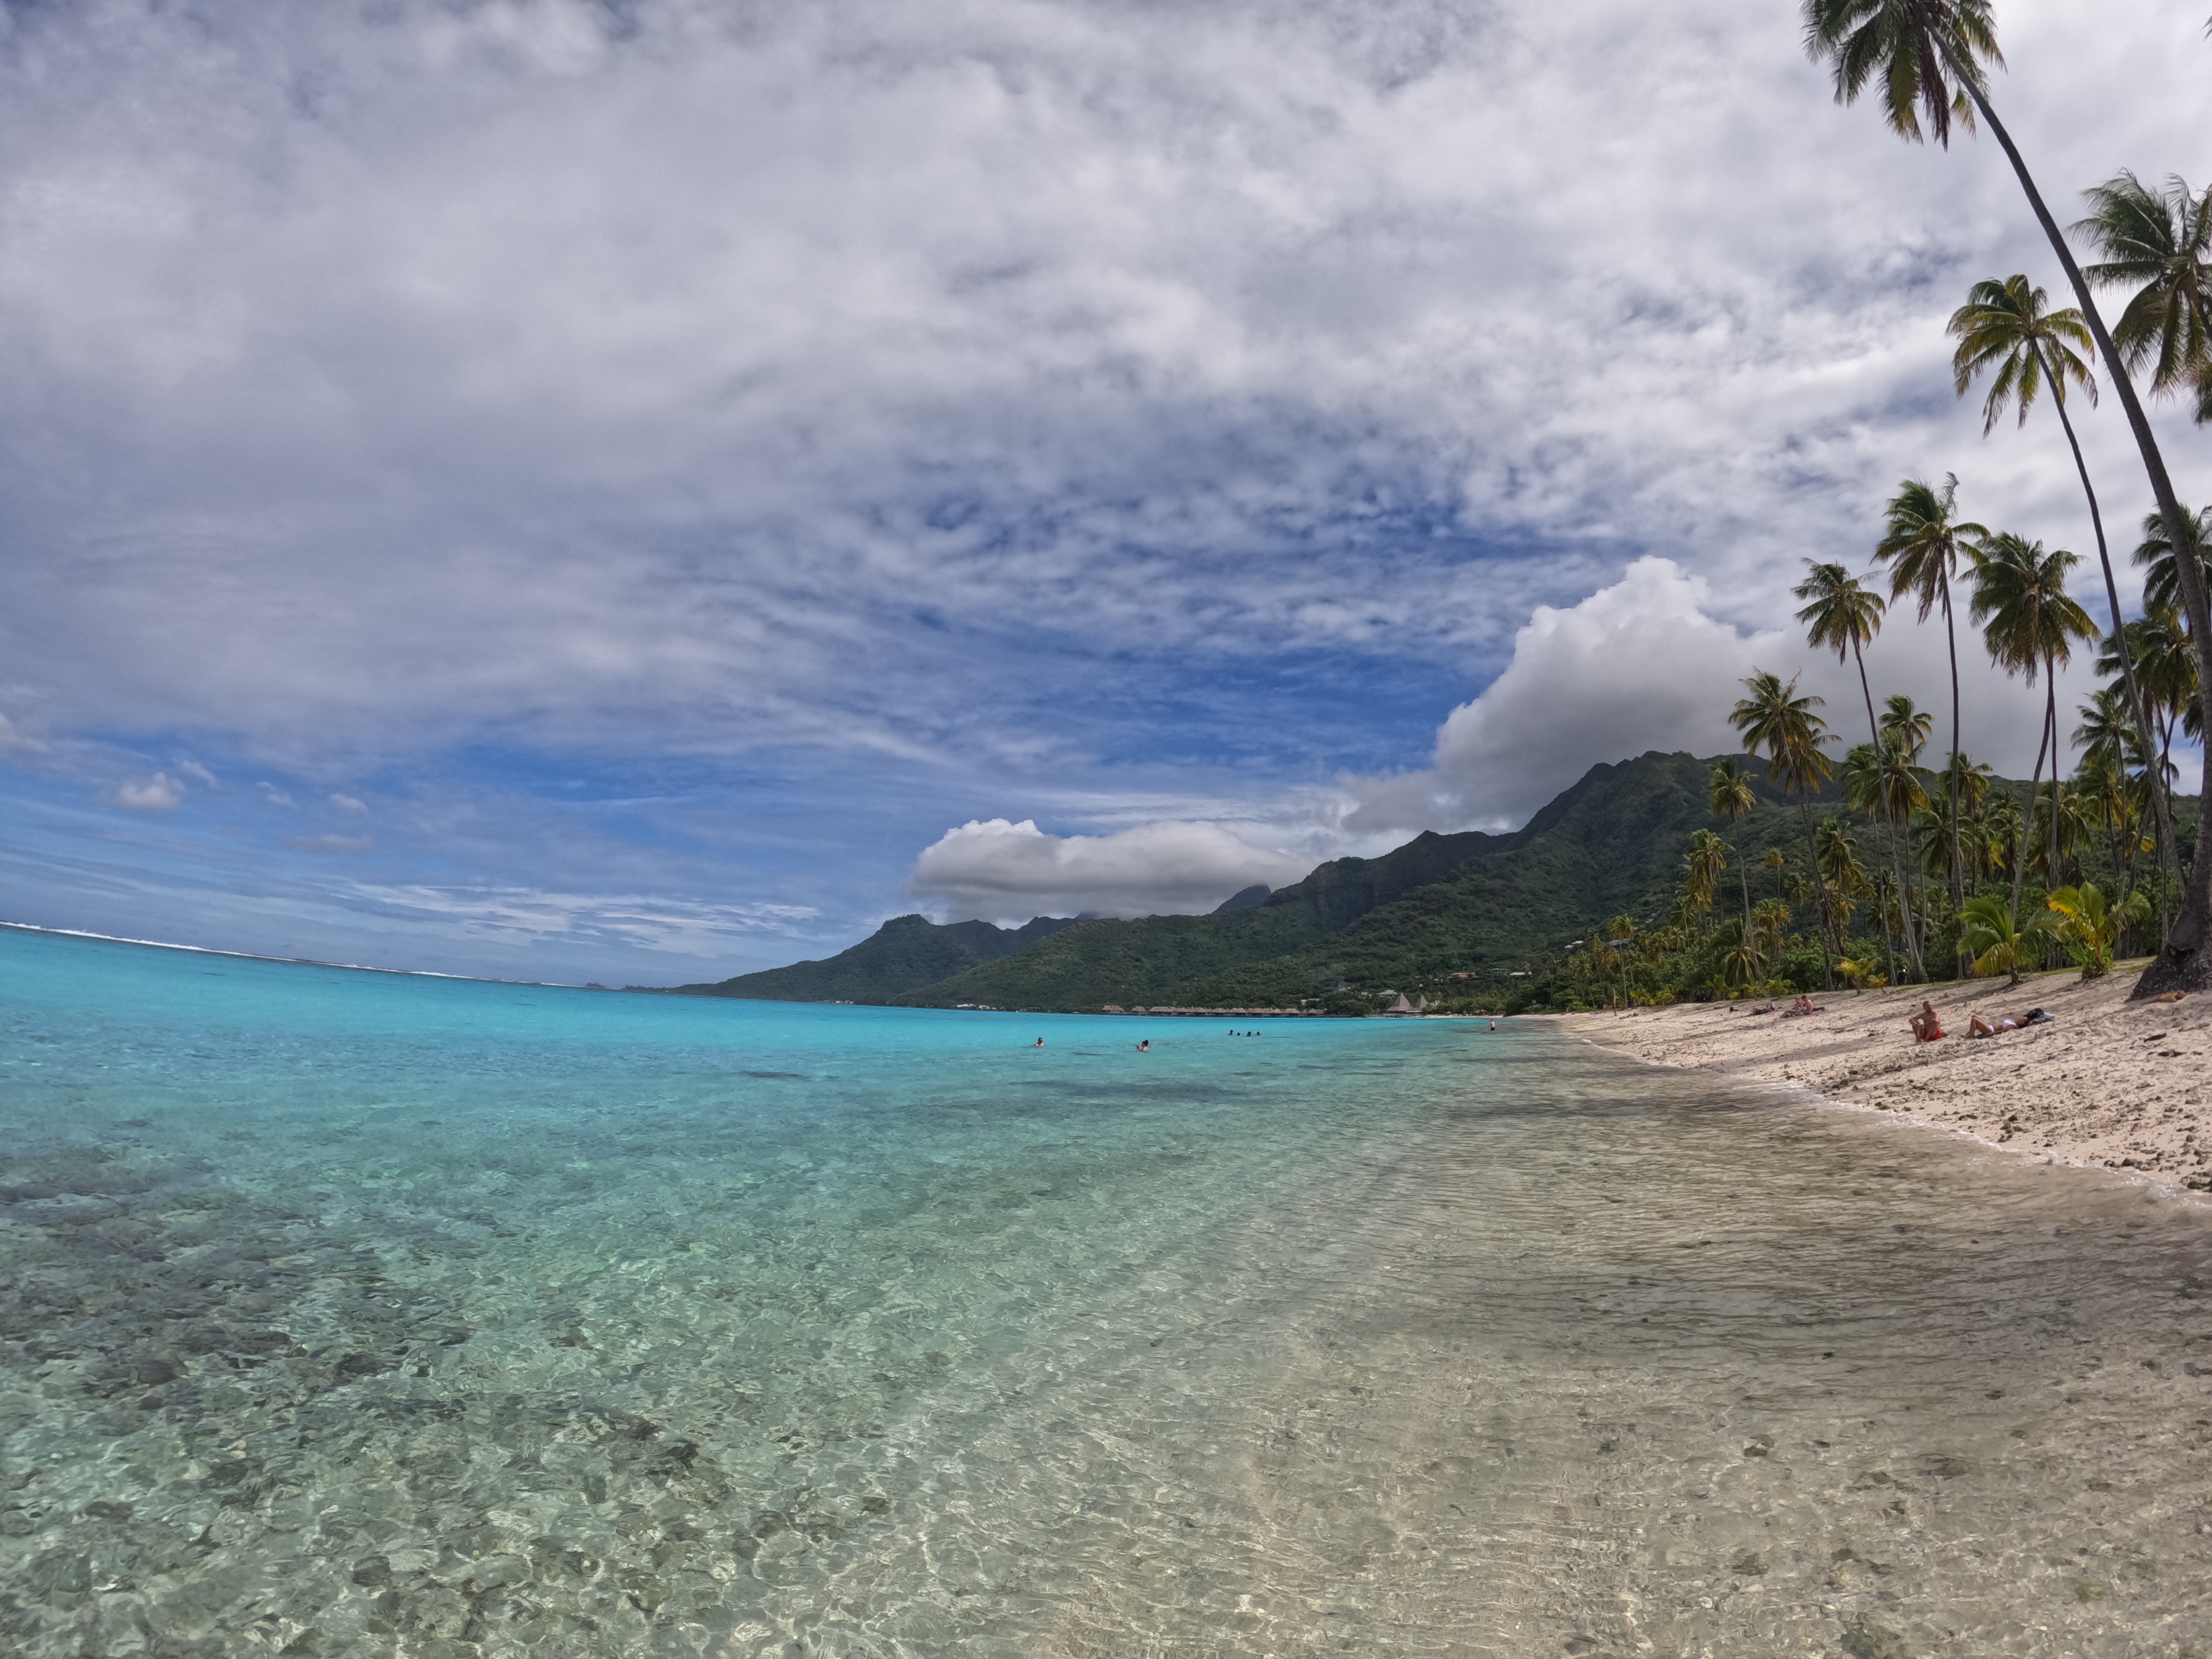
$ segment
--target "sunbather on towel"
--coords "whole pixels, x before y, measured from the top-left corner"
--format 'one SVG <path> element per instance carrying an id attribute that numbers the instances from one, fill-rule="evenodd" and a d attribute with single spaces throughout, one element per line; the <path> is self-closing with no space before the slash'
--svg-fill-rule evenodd
<path id="1" fill-rule="evenodd" d="M 2021 1028 L 2032 1024 L 2051 1024 L 2051 1017 L 2039 1007 L 2032 1009 L 2022 1016 L 2001 1018 L 1993 1024 L 1977 1014 L 1971 1018 L 1968 1036 L 1972 1038 L 1984 1038 Z"/>

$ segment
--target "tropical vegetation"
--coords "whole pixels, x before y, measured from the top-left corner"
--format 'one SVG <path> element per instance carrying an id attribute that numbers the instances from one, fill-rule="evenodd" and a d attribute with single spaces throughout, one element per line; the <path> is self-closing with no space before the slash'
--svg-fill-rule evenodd
<path id="1" fill-rule="evenodd" d="M 1995 373 L 1984 413 L 1989 425 L 2008 398 L 2025 412 L 2037 389 L 2047 386 L 2072 441 L 2063 393 L 2069 380 L 2087 390 L 2087 367 L 2074 352 L 2086 331 L 2130 428 L 2173 562 L 2179 616 L 2196 673 L 2194 699 L 2203 724 L 2212 696 L 2212 616 L 2197 519 L 2180 503 L 2132 376 L 2148 372 L 2152 395 L 2186 398 L 2199 424 L 2212 421 L 2212 190 L 2199 193 L 2177 175 L 2155 189 L 2126 169 L 2083 192 L 2091 211 L 2070 228 L 2100 258 L 2082 265 L 1990 97 L 1988 70 L 2003 64 L 1990 0 L 1803 0 L 1804 41 L 1810 56 L 1829 67 L 1837 100 L 1849 105 L 1871 91 L 1899 137 L 1948 148 L 1953 131 L 1985 127 L 2002 149 L 2075 297 L 2075 307 L 2051 313 L 2026 276 L 1977 285 L 1952 325 L 1961 343 L 1953 367 L 1960 392 L 1984 369 Z M 2181 875 L 2179 895 L 2157 959 L 2138 985 L 2137 995 L 2212 984 L 2212 850 L 2201 843 L 2185 862 L 2172 835 L 2160 828 L 2162 855 Z M 2108 585 L 2109 650 L 2126 681 L 2133 649 L 2115 586 Z M 2149 700 L 2139 686 L 2125 693 L 2138 736 L 2148 750 Z M 2108 327 L 2095 301 L 2096 289 L 2124 290 L 2118 323 Z M 2154 822 L 2163 824 L 2163 777 L 2147 783 Z M 2049 811 L 2055 836 L 2063 805 L 2055 775 Z M 2204 748 L 2204 787 L 2212 787 L 2212 744 Z"/>

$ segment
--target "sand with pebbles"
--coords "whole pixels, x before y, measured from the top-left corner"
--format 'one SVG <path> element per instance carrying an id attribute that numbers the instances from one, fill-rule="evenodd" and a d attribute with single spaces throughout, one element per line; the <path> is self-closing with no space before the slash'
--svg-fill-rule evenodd
<path id="1" fill-rule="evenodd" d="M 1701 1004 L 1564 1017 L 1558 1023 L 1571 1033 L 1658 1062 L 1802 1086 L 1840 1103 L 1891 1111 L 2047 1161 L 2132 1170 L 2173 1188 L 2212 1191 L 2212 1099 L 2206 1064 L 2212 1042 L 2212 995 L 2191 995 L 2177 1003 L 2129 1002 L 2136 973 L 2124 969 L 2086 982 L 2071 971 L 2030 975 L 2010 989 L 2002 979 L 1926 988 L 1910 987 L 1815 997 L 1824 1012 L 1802 1019 L 1752 1012 L 1753 1004 Z M 1971 1015 L 2020 1014 L 2036 1006 L 2048 1010 L 2055 1022 L 1977 1041 L 1965 1038 Z M 1933 999 L 1948 1036 L 1939 1042 L 1917 1042 L 1906 1022 L 1924 995 Z"/>

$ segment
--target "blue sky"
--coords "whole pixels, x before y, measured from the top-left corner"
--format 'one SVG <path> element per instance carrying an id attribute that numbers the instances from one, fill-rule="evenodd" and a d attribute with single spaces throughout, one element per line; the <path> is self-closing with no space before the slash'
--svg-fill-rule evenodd
<path id="1" fill-rule="evenodd" d="M 1832 105 L 1787 3 L 1292 4 L 490 3 L 101 4 L 0 11 L 0 919 L 255 951 L 493 975 L 659 984 L 713 977 L 842 948 L 886 915 L 1182 909 L 1429 828 L 1516 823 L 1589 765 L 1656 747 L 1718 748 L 1729 681 L 1755 663 L 1850 690 L 1787 635 L 1786 590 L 1808 552 L 1863 565 L 1883 495 L 1906 473 L 1956 471 L 1974 516 L 2087 550 L 2056 428 L 1993 434 L 1950 392 L 1942 322 L 1973 279 L 2023 270 L 2056 286 L 1994 145 L 1924 151 Z M 1997 94 L 2054 198 L 2127 167 L 2204 179 L 2203 16 L 2177 5 L 2092 17 L 2050 0 L 1999 10 L 2012 68 Z M 2025 772 L 2038 712 L 2024 688 L 1971 674 L 1967 748 Z M 1875 653 L 1881 686 L 1936 700 L 1941 640 L 1899 624 Z M 2124 432 L 2109 408 L 2083 423 L 2115 520 L 2141 516 Z M 2212 496 L 2203 433 L 2160 414 L 2184 494 Z"/>

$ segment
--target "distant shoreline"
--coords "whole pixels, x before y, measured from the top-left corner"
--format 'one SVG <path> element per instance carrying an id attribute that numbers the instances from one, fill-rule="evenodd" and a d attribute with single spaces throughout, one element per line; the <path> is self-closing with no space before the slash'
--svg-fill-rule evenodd
<path id="1" fill-rule="evenodd" d="M 85 930 L 54 927 L 0 920 L 0 929 L 52 937 L 76 939 L 243 960 L 309 966 L 355 972 L 547 988 L 580 989 L 587 988 L 554 981 L 517 981 L 484 976 L 337 962 L 267 954 L 105 934 Z"/>
<path id="2" fill-rule="evenodd" d="M 2192 995 L 2179 1004 L 2130 1003 L 2136 974 L 2122 970 L 2087 982 L 2071 970 L 2030 975 L 2011 990 L 1999 979 L 1814 996 L 1824 1012 L 1800 1019 L 1750 1013 L 1751 1003 L 1692 1004 L 1558 1018 L 1569 1034 L 1658 1063 L 1803 1088 L 1834 1105 L 1890 1113 L 1908 1122 L 1945 1130 L 2035 1161 L 2133 1173 L 2182 1197 L 2212 1192 L 2212 995 Z M 1979 1040 L 1966 1038 L 1969 1018 L 2017 1015 L 2040 1006 L 2054 1022 Z M 1905 1023 L 1924 998 L 1934 1000 L 1948 1036 L 1935 1043 L 1917 1043 Z"/>

